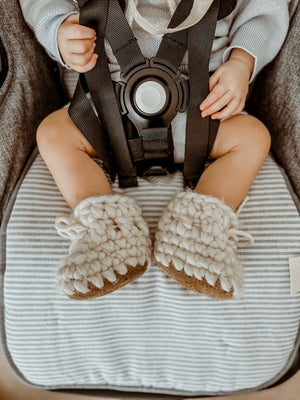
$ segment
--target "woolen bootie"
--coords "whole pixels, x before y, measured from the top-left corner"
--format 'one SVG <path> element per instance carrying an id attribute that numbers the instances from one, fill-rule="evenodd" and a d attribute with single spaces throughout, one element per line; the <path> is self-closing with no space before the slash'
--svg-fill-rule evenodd
<path id="1" fill-rule="evenodd" d="M 151 250 L 151 243 L 147 224 L 141 215 L 141 210 L 134 200 L 126 196 L 112 195 L 87 198 L 78 204 L 71 215 L 57 218 L 56 223 L 57 230 L 60 235 L 71 240 L 69 255 L 62 263 L 57 273 L 57 288 L 60 293 L 66 295 L 72 299 L 81 300 L 103 296 L 135 280 L 145 272 L 150 264 Z"/>
<path id="2" fill-rule="evenodd" d="M 211 298 L 220 299 L 229 299 L 233 297 L 240 297 L 243 291 L 243 272 L 241 264 L 236 255 L 240 235 L 250 240 L 246 245 L 253 244 L 251 235 L 238 230 L 239 223 L 237 214 L 228 206 L 220 200 L 211 196 L 205 195 L 190 191 L 177 194 L 171 201 L 160 219 L 155 239 L 154 256 L 160 268 L 168 275 L 187 288 Z"/>

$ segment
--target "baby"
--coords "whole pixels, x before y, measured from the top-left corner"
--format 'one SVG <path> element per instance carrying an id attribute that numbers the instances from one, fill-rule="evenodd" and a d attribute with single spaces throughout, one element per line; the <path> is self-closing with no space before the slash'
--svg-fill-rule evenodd
<path id="1" fill-rule="evenodd" d="M 260 70 L 276 56 L 283 42 L 288 29 L 289 16 L 286 2 L 279 0 L 264 2 L 257 0 L 238 0 L 234 9 L 225 19 L 218 20 L 210 63 L 209 95 L 199 106 L 202 117 L 220 120 L 218 132 L 209 155 L 213 161 L 200 176 L 194 190 L 187 190 L 175 196 L 160 219 L 154 245 L 154 255 L 158 265 L 171 277 L 187 288 L 216 299 L 225 299 L 241 296 L 243 285 L 242 268 L 235 254 L 239 235 L 250 236 L 238 230 L 238 219 L 236 211 L 243 201 L 253 181 L 260 169 L 270 149 L 270 135 L 264 124 L 254 117 L 243 112 L 250 85 Z M 105 173 L 94 160 L 99 155 L 72 121 L 65 107 L 49 115 L 40 125 L 37 132 L 37 142 L 40 153 L 52 174 L 63 196 L 73 211 L 68 217 L 59 218 L 56 224 L 57 230 L 62 236 L 71 238 L 70 254 L 63 262 L 58 272 L 58 285 L 61 292 L 74 299 L 87 299 L 107 294 L 135 280 L 146 271 L 151 259 L 151 243 L 147 226 L 141 215 L 141 211 L 133 199 L 123 196 L 115 195 Z M 49 53 L 64 66 L 81 73 L 93 70 L 99 57 L 95 52 L 96 35 L 94 30 L 79 24 L 79 10 L 75 1 L 64 0 L 20 0 L 25 18 Z M 160 28 L 166 28 L 180 0 L 127 0 L 125 4 L 125 15 L 131 26 L 145 57 L 154 57 L 161 39 Z M 182 149 L 185 132 L 173 130 L 176 162 L 184 162 Z M 107 57 L 110 63 L 110 70 L 117 81 L 120 69 L 106 42 Z M 207 10 L 213 0 L 194 0 L 195 7 L 199 4 Z M 181 72 L 188 73 L 187 61 L 183 61 Z"/>

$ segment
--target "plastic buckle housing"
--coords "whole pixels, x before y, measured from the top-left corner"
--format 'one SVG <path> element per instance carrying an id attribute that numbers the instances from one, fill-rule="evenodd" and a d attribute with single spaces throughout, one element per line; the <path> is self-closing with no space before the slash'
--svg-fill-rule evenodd
<path id="1" fill-rule="evenodd" d="M 119 99 L 120 108 L 122 115 L 127 115 L 137 129 L 139 136 L 142 136 L 142 129 L 156 127 L 169 127 L 171 122 L 178 112 L 184 112 L 188 106 L 189 98 L 189 82 L 184 76 L 170 64 L 162 60 L 155 58 L 150 59 L 146 59 L 144 64 L 136 66 L 126 76 L 122 75 L 119 84 L 120 89 L 115 93 Z"/>

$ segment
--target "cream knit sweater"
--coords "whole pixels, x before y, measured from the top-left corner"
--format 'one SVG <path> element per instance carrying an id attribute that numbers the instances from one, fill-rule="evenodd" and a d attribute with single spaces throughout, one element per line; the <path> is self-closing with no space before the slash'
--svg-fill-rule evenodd
<path id="1" fill-rule="evenodd" d="M 260 70 L 276 56 L 285 39 L 289 24 L 289 0 L 238 0 L 236 8 L 229 16 L 222 20 L 218 21 L 216 31 L 210 63 L 210 71 L 217 69 L 228 57 L 233 47 L 243 48 L 255 57 L 255 68 L 251 78 L 252 81 Z M 58 50 L 56 37 L 58 28 L 67 16 L 78 11 L 76 0 L 19 0 L 26 21 L 33 29 L 39 41 L 53 58 L 63 64 Z M 180 0 L 133 0 L 137 7 L 140 14 L 151 23 L 166 28 L 172 15 Z M 158 48 L 162 35 L 149 33 L 135 22 L 127 0 L 126 16 L 130 23 L 143 53 L 145 57 L 154 56 Z M 109 54 L 110 67 L 112 72 L 118 71 L 118 65 L 113 55 Z M 182 69 L 186 71 L 186 60 L 183 61 Z"/>

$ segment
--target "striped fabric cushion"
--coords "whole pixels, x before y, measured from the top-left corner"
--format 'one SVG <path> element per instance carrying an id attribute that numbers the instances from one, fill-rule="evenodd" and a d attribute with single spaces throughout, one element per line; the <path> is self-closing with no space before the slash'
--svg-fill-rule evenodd
<path id="1" fill-rule="evenodd" d="M 4 278 L 4 309 L 5 347 L 13 367 L 24 380 L 43 388 L 99 388 L 182 395 L 197 395 L 250 390 L 265 386 L 275 381 L 286 371 L 294 357 L 300 317 L 300 295 L 290 296 L 288 257 L 300 254 L 300 218 L 280 170 L 269 156 L 249 192 L 249 198 L 240 215 L 243 228 L 255 237 L 254 247 L 238 250 L 244 266 L 246 291 L 243 299 L 221 302 L 203 297 L 182 287 L 168 277 L 155 265 L 137 281 L 105 297 L 83 302 L 77 302 L 57 295 L 54 282 L 58 263 L 67 251 L 69 243 L 57 235 L 54 228 L 55 217 L 69 210 L 40 156 L 37 156 L 21 186 L 7 226 L 7 257 Z M 153 234 L 159 217 L 174 193 L 182 190 L 182 176 L 179 172 L 168 176 L 141 179 L 139 188 L 120 189 L 115 185 L 114 190 L 134 197 L 140 206 Z"/>

